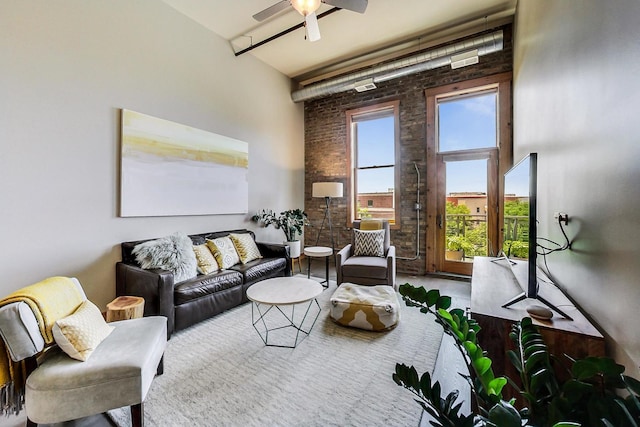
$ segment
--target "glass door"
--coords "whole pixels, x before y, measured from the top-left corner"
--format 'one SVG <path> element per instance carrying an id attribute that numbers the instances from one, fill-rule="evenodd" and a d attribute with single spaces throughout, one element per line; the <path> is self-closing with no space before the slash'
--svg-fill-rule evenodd
<path id="1" fill-rule="evenodd" d="M 437 247 L 439 271 L 468 275 L 471 275 L 474 256 L 486 256 L 492 254 L 494 249 L 493 234 L 489 232 L 489 224 L 495 222 L 494 209 L 490 209 L 490 203 L 495 203 L 495 197 L 491 196 L 492 178 L 496 168 L 491 166 L 494 156 L 489 153 L 477 153 L 463 156 L 452 156 L 440 155 L 439 167 L 437 231 Z"/>

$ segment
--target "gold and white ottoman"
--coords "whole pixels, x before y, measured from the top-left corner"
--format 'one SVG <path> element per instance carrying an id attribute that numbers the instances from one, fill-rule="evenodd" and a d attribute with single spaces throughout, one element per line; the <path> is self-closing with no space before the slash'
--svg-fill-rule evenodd
<path id="1" fill-rule="evenodd" d="M 400 314 L 398 298 L 392 286 L 384 285 L 365 286 L 349 283 L 344 283 L 339 286 L 330 299 L 331 304 L 330 315 L 333 320 L 342 325 L 373 331 L 383 331 L 394 327 L 399 321 Z"/>

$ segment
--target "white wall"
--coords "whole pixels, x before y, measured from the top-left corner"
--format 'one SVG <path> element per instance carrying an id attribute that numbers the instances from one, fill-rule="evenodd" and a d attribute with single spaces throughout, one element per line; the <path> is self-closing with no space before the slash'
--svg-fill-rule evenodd
<path id="1" fill-rule="evenodd" d="M 628 368 L 630 374 L 637 376 L 640 362 L 640 242 L 640 138 L 637 126 L 640 100 L 640 25 L 640 3 L 636 0 L 619 0 L 612 2 L 597 0 L 519 0 L 517 9 L 514 57 L 514 141 L 516 159 L 529 152 L 538 152 L 540 236 L 562 241 L 559 229 L 552 217 L 554 210 L 569 213 L 568 235 L 573 239 L 572 250 L 548 255 L 549 268 L 556 280 L 596 322 L 608 339 L 608 352 Z"/>
<path id="2" fill-rule="evenodd" d="M 303 107 L 289 100 L 290 79 L 248 55 L 236 58 L 227 42 L 158 0 L 115 0 L 103 1 L 65 0 L 50 2 L 21 0 L 2 3 L 0 18 L 0 233 L 1 296 L 52 275 L 78 276 L 91 299 L 102 308 L 115 296 L 115 264 L 120 258 L 119 242 L 163 236 L 176 231 L 191 233 L 238 228 L 256 228 L 247 215 L 119 218 L 119 109 L 129 109 L 249 142 L 249 214 L 260 208 L 286 209 L 302 207 L 304 188 Z M 274 229 L 257 231 L 262 240 L 284 240 Z"/>

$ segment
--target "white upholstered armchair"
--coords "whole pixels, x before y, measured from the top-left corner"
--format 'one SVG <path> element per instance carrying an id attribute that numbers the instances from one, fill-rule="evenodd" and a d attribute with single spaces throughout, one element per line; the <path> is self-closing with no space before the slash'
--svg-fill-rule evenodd
<path id="1" fill-rule="evenodd" d="M 0 372 L 0 392 L 10 403 L 12 413 L 20 410 L 23 395 L 28 427 L 43 423 L 57 423 L 85 417 L 125 406 L 131 406 L 132 425 L 143 426 L 143 403 L 156 373 L 162 373 L 162 360 L 166 344 L 166 318 L 157 316 L 106 323 L 97 307 L 88 301 L 80 284 L 76 279 L 57 277 L 48 279 L 17 291 L 0 301 L 0 334 L 7 351 L 0 355 L 5 358 L 0 367 L 14 366 L 10 374 Z M 14 374 L 22 364 L 26 369 L 26 377 Z M 38 302 L 38 294 L 44 297 Z"/>

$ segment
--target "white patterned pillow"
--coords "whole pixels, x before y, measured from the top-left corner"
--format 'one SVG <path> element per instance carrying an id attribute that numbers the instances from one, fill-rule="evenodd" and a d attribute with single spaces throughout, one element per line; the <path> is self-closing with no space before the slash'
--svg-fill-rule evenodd
<path id="1" fill-rule="evenodd" d="M 354 229 L 354 256 L 369 256 L 384 257 L 384 244 L 385 230 L 375 230 L 367 231 L 356 229 Z"/>
<path id="2" fill-rule="evenodd" d="M 99 309 L 92 303 L 86 299 L 76 310 L 73 314 L 56 321 L 52 329 L 52 331 L 55 341 L 62 350 L 72 358 L 82 361 L 86 361 L 95 349 L 115 328 L 106 323 Z"/>
<path id="3" fill-rule="evenodd" d="M 197 276 L 197 262 L 190 237 L 185 234 L 179 233 L 175 233 L 169 236 L 158 239 L 141 243 L 135 246 L 132 252 L 142 269 L 153 269 L 158 268 L 174 272 L 174 282 L 178 283 Z"/>
<path id="4" fill-rule="evenodd" d="M 227 269 L 240 262 L 239 256 L 229 236 L 217 238 L 212 240 L 208 239 L 206 243 L 213 254 L 218 264 L 221 269 Z"/>
<path id="5" fill-rule="evenodd" d="M 233 243 L 237 252 L 241 262 L 244 264 L 256 259 L 262 258 L 259 250 L 251 234 L 247 233 L 238 234 L 232 233 L 229 236 Z"/>

